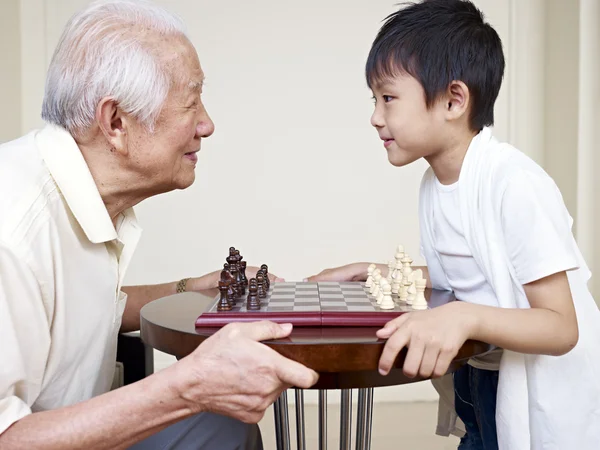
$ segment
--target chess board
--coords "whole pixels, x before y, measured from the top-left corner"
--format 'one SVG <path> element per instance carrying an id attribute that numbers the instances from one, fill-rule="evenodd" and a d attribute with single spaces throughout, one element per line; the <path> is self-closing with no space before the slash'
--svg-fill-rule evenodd
<path id="1" fill-rule="evenodd" d="M 269 320 L 281 323 L 288 322 L 298 326 L 382 326 L 390 320 L 413 309 L 408 305 L 399 303 L 395 297 L 396 307 L 390 310 L 382 310 L 377 304 L 375 298 L 369 295 L 368 290 L 362 282 L 322 282 L 316 283 L 292 282 L 284 283 L 272 283 L 266 297 L 261 300 L 261 310 L 247 310 L 245 297 L 238 299 L 236 305 L 229 311 L 218 311 L 219 295 L 214 301 L 196 320 L 196 327 L 221 327 L 231 322 L 247 322 L 261 320 Z"/>

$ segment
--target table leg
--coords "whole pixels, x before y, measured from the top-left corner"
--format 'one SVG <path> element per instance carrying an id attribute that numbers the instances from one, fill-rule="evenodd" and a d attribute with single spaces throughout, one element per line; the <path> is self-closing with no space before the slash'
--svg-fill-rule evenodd
<path id="1" fill-rule="evenodd" d="M 327 450 L 327 390 L 319 390 L 319 450 Z"/>
<path id="2" fill-rule="evenodd" d="M 277 450 L 290 450 L 289 419 L 288 410 L 287 391 L 284 391 L 276 401 L 274 405 L 276 441 Z"/>
<path id="3" fill-rule="evenodd" d="M 296 411 L 296 424 L 297 446 L 297 450 L 306 450 L 305 443 L 305 435 L 304 412 L 304 397 L 302 389 L 295 389 Z"/>
<path id="4" fill-rule="evenodd" d="M 358 400 L 356 450 L 370 450 L 371 442 L 372 415 L 373 409 L 373 388 L 365 388 L 359 389 Z"/>
<path id="5" fill-rule="evenodd" d="M 351 450 L 351 437 L 352 403 L 352 389 L 343 389 L 341 392 L 341 405 L 340 428 L 340 450 Z"/>

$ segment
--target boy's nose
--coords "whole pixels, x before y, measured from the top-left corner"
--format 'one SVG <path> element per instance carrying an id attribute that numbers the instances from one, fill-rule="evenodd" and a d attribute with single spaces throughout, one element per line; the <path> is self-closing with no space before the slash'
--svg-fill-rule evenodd
<path id="1" fill-rule="evenodd" d="M 382 128 L 384 125 L 383 117 L 379 110 L 376 106 L 370 120 L 372 126 L 376 128 Z"/>

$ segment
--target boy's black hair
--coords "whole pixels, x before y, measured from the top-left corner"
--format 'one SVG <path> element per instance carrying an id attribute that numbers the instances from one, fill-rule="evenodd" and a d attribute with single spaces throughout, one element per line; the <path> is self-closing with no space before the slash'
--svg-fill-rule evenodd
<path id="1" fill-rule="evenodd" d="M 493 109 L 502 81 L 505 64 L 501 41 L 495 30 L 485 22 L 483 15 L 469 0 L 425 0 L 421 3 L 412 3 L 387 17 L 372 45 L 366 65 L 366 78 L 370 89 L 375 84 L 403 73 L 407 73 L 418 80 L 424 88 L 427 106 L 431 107 L 440 95 L 444 94 L 453 80 L 459 80 L 465 83 L 469 89 L 471 99 L 469 125 L 475 132 L 494 123 Z"/>

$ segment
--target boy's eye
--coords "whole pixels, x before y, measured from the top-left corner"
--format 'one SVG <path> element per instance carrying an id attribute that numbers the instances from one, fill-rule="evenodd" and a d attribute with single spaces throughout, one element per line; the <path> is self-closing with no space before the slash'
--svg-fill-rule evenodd
<path id="1" fill-rule="evenodd" d="M 392 100 L 392 96 L 387 95 L 383 95 L 382 98 L 385 103 L 387 103 Z"/>

